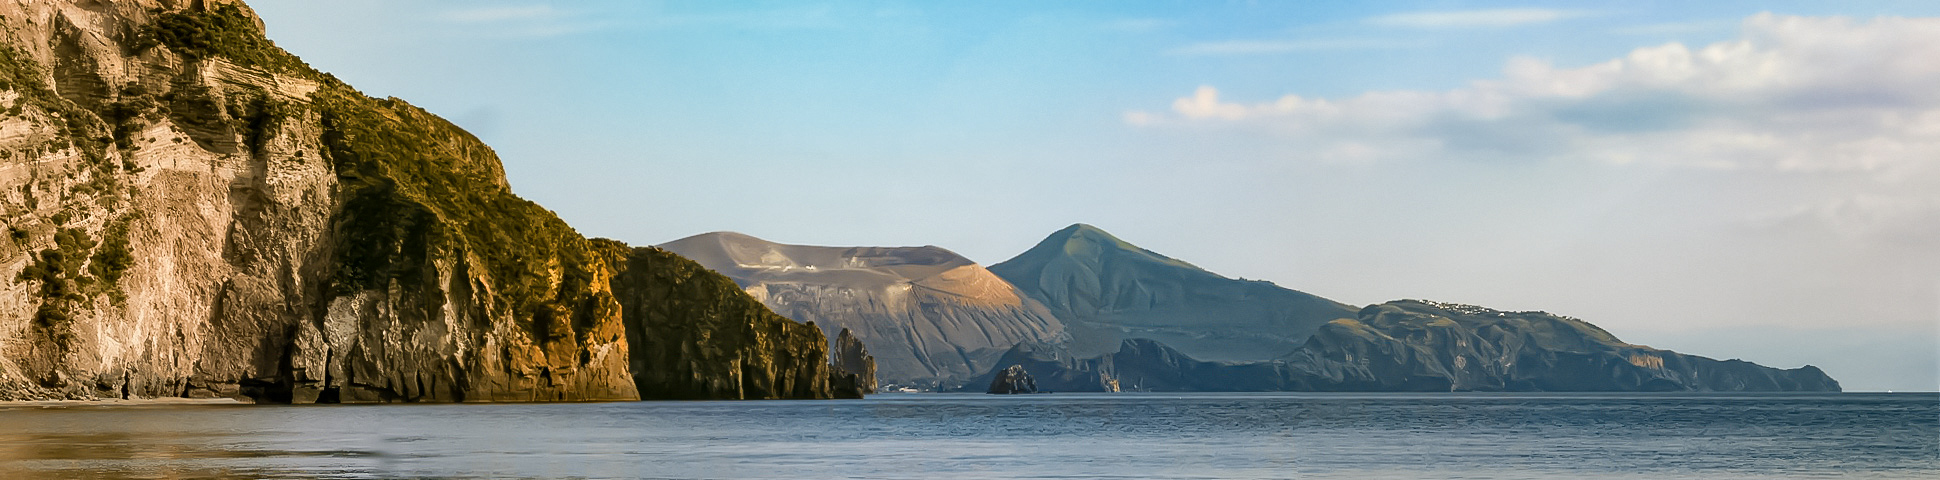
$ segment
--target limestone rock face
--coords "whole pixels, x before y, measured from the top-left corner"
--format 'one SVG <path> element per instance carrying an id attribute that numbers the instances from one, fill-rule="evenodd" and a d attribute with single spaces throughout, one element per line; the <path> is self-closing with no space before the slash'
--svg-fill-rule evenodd
<path id="1" fill-rule="evenodd" d="M 496 154 L 464 130 L 400 100 L 370 98 L 274 46 L 249 8 L 238 1 L 99 0 L 0 0 L 0 203 L 8 234 L 0 242 L 0 399 L 230 397 L 271 402 L 529 401 L 634 399 L 640 397 L 616 278 L 639 269 L 616 263 L 546 209 L 511 194 Z M 745 339 L 735 325 L 699 322 L 682 339 L 721 336 L 752 343 L 729 350 L 747 357 L 695 356 L 691 395 L 708 397 L 827 396 L 825 369 L 759 363 L 827 358 L 820 332 Z M 630 307 L 660 311 L 667 318 L 699 318 L 700 301 L 744 294 L 730 285 L 667 305 Z M 746 372 L 770 367 L 790 378 L 749 378 Z M 794 332 L 797 328 L 756 323 L 747 328 Z"/>
<path id="2" fill-rule="evenodd" d="M 832 366 L 838 373 L 855 376 L 858 390 L 862 393 L 875 393 L 878 386 L 875 359 L 869 354 L 865 345 L 853 335 L 851 330 L 843 328 L 832 348 L 833 361 Z"/>
<path id="3" fill-rule="evenodd" d="M 823 247 L 780 244 L 737 233 L 721 232 L 692 236 L 661 246 L 728 276 L 776 312 L 794 320 L 818 324 L 830 337 L 847 328 L 876 359 L 879 379 L 885 383 L 927 387 L 958 382 L 991 369 L 998 356 L 1014 345 L 1027 342 L 1062 342 L 1065 338 L 1064 325 L 1041 305 L 983 267 L 955 253 L 936 247 Z"/>
<path id="4" fill-rule="evenodd" d="M 1327 299 L 1264 282 L 1228 278 L 1136 246 L 1090 225 L 1076 224 L 1052 234 L 1031 249 L 989 269 L 1050 309 L 1068 327 L 1072 353 L 1086 357 L 1113 353 L 1125 339 L 1154 339 L 1197 358 L 1224 361 L 1262 361 L 1284 356 L 1329 320 L 1353 317 L 1353 308 Z"/>
<path id="5" fill-rule="evenodd" d="M 1013 365 L 997 372 L 989 387 L 987 394 L 1023 394 L 1038 393 L 1036 383 L 1029 373 L 1020 365 Z"/>

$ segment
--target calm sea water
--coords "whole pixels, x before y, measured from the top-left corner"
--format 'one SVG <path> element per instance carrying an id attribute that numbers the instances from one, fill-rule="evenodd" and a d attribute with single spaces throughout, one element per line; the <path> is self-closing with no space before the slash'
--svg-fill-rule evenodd
<path id="1" fill-rule="evenodd" d="M 1014 396 L 931 394 L 878 395 L 862 401 L 686 402 L 488 405 L 0 407 L 0 478 L 669 478 L 673 479 L 1000 478 L 1250 479 L 1255 478 L 1940 478 L 1940 394 L 1731 395 L 1069 394 Z"/>

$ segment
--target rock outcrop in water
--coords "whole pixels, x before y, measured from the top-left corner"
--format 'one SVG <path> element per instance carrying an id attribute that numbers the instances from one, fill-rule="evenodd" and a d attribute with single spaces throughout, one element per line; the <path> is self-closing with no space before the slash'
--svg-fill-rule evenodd
<path id="1" fill-rule="evenodd" d="M 8 232 L 0 253 L 0 399 L 233 397 L 275 402 L 540 401 L 654 398 L 825 398 L 831 395 L 824 334 L 767 312 L 729 281 L 671 254 L 588 241 L 548 210 L 512 194 L 493 151 L 462 129 L 400 100 L 370 98 L 274 46 L 247 5 L 224 0 L 3 0 L 0 9 L 6 31 L 0 54 L 0 207 Z"/>
<path id="2" fill-rule="evenodd" d="M 832 365 L 838 374 L 855 376 L 854 381 L 861 393 L 875 393 L 878 387 L 876 363 L 874 357 L 868 353 L 866 346 L 849 329 L 845 328 L 838 335 L 832 350 Z"/>
<path id="3" fill-rule="evenodd" d="M 987 393 L 992 394 L 1024 394 L 1039 393 L 1035 380 L 1022 366 L 1013 365 L 997 372 L 990 384 Z"/>
<path id="4" fill-rule="evenodd" d="M 1000 360 L 1036 372 L 1040 387 L 1057 391 L 1401 391 L 1424 392 L 1467 391 L 1591 391 L 1614 392 L 1719 391 L 1840 391 L 1838 383 L 1813 366 L 1782 370 L 1737 360 L 1718 360 L 1629 344 L 1584 321 L 1540 312 L 1507 312 L 1466 305 L 1406 300 L 1365 307 L 1356 318 L 1332 321 L 1286 358 L 1264 362 L 1212 362 L 1196 360 L 1153 340 L 1126 340 L 1117 353 L 1081 359 L 1054 345 L 1019 345 Z"/>
<path id="5" fill-rule="evenodd" d="M 1178 260 L 1145 250 L 1090 225 L 1076 224 L 1053 234 L 1018 256 L 989 269 L 1047 307 L 1070 331 L 1072 351 L 1083 357 L 1111 353 L 1126 339 L 1155 339 L 1198 358 L 1227 361 L 1260 361 L 1285 355 L 1327 321 L 1354 316 L 1352 307 L 1309 294 L 1275 286 L 1271 282 L 1230 279 Z"/>
<path id="6" fill-rule="evenodd" d="M 693 236 L 665 244 L 661 247 L 694 260 L 729 277 L 776 312 L 794 320 L 815 323 L 831 336 L 847 328 L 875 356 L 880 382 L 928 387 L 955 383 L 995 367 L 995 361 L 1006 349 L 1023 342 L 1064 342 L 1064 325 L 1041 305 L 974 262 L 940 247 L 823 247 L 780 244 L 737 233 L 721 232 Z"/>

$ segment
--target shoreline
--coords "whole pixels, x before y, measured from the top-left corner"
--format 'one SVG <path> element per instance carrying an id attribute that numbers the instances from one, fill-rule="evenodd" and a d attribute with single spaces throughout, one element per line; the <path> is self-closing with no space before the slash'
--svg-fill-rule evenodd
<path id="1" fill-rule="evenodd" d="M 190 398 L 169 397 L 165 398 L 107 399 L 83 400 L 28 400 L 0 401 L 0 409 L 15 407 L 109 407 L 132 406 L 149 406 L 164 405 L 169 406 L 192 405 L 254 405 L 254 403 L 228 398 L 198 399 Z"/>

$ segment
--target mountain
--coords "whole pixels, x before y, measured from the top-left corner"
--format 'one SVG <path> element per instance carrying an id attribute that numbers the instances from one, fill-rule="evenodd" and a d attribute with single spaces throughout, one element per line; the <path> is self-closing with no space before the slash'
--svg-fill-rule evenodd
<path id="1" fill-rule="evenodd" d="M 1294 373 L 1291 388 L 1303 390 L 1346 391 L 1383 390 L 1442 391 L 1840 391 L 1838 383 L 1814 366 L 1783 370 L 1737 360 L 1718 360 L 1625 343 L 1602 329 L 1579 319 L 1540 312 L 1509 312 L 1468 305 L 1409 300 L 1365 307 L 1356 318 L 1332 321 L 1284 361 Z"/>
<path id="2" fill-rule="evenodd" d="M 825 398 L 831 395 L 826 337 L 820 330 L 774 315 L 727 280 L 671 253 L 583 237 L 549 210 L 513 195 L 493 150 L 453 124 L 401 100 L 370 98 L 275 46 L 248 5 L 232 0 L 0 0 L 0 21 L 8 33 L 0 45 L 0 213 L 9 233 L 0 242 L 0 399 L 230 397 L 267 402 L 536 401 L 655 398 Z"/>
<path id="3" fill-rule="evenodd" d="M 1285 355 L 1324 324 L 1335 319 L 1354 317 L 1353 307 L 1302 292 L 1278 287 L 1269 282 L 1226 278 L 1193 265 L 1137 247 L 1098 228 L 1078 223 L 1050 235 L 1031 249 L 1007 261 L 991 266 L 989 270 L 1046 306 L 1070 330 L 1072 352 L 1083 357 L 1113 352 L 1126 339 L 1154 339 L 1196 358 L 1223 361 L 1261 361 Z"/>
<path id="4" fill-rule="evenodd" d="M 940 247 L 825 247 L 781 244 L 738 233 L 720 232 L 698 235 L 663 244 L 662 248 L 692 259 L 735 280 L 745 290 L 783 316 L 819 326 L 830 337 L 847 328 L 875 358 L 878 378 L 884 384 L 934 386 L 986 372 L 1004 351 L 1023 342 L 1063 342 L 1065 325 L 1046 308 L 980 265 Z"/>
<path id="5" fill-rule="evenodd" d="M 1366 307 L 1354 318 L 1331 321 L 1286 358 L 1260 362 L 1212 362 L 1197 360 L 1152 340 L 1126 340 L 1116 353 L 1088 358 L 1075 357 L 1055 346 L 1020 345 L 1007 352 L 992 371 L 979 377 L 987 382 L 1005 368 L 1018 367 L 1034 376 L 1040 389 L 1048 391 L 1399 391 L 1422 392 L 1463 391 L 1594 391 L 1619 392 L 1716 391 L 1840 391 L 1840 385 L 1815 366 L 1781 370 L 1738 360 L 1718 360 L 1624 343 L 1607 332 L 1582 320 L 1539 312 L 1508 312 L 1466 305 L 1404 300 Z"/>

